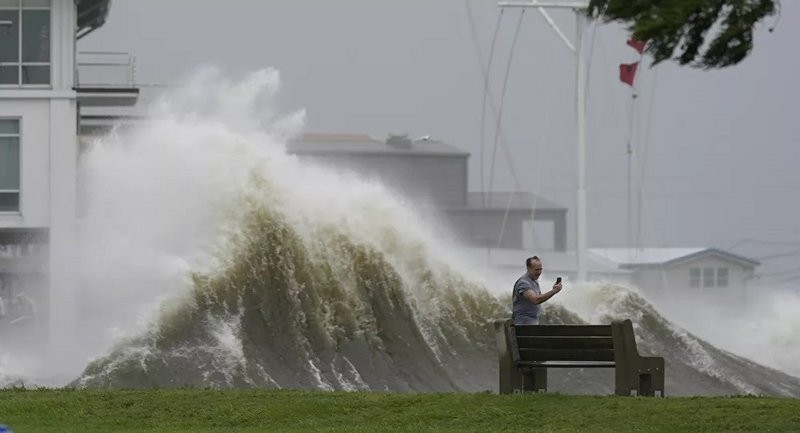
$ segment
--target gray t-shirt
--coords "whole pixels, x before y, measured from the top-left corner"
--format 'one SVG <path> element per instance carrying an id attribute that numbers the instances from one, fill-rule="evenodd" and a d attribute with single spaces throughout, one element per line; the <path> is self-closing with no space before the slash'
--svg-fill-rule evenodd
<path id="1" fill-rule="evenodd" d="M 534 280 L 527 273 L 519 278 L 515 283 L 512 296 L 512 317 L 519 315 L 535 318 L 539 317 L 541 307 L 537 304 L 532 303 L 524 297 L 523 293 L 529 290 L 533 290 L 536 295 L 540 295 L 541 293 L 538 281 Z"/>

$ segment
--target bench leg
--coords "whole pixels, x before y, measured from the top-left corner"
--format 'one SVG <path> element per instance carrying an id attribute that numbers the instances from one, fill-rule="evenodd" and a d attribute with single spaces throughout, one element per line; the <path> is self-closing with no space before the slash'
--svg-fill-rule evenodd
<path id="1" fill-rule="evenodd" d="M 508 327 L 511 325 L 510 320 L 504 321 L 495 321 L 496 340 L 498 352 L 499 364 L 499 394 L 511 394 L 522 388 L 522 376 L 513 363 L 511 357 L 509 345 Z"/>
<path id="2" fill-rule="evenodd" d="M 658 396 L 662 397 L 665 395 L 664 390 L 664 385 L 665 367 L 663 358 L 657 357 L 645 357 L 639 370 L 639 379 L 638 383 L 639 395 L 646 396 Z"/>
<path id="3" fill-rule="evenodd" d="M 615 372 L 615 394 L 622 396 L 664 396 L 664 385 L 665 379 L 664 362 L 663 358 L 657 357 L 643 357 L 638 360 L 637 365 L 633 366 L 618 363 Z"/>
<path id="4" fill-rule="evenodd" d="M 499 394 L 508 394 L 521 392 L 524 388 L 524 375 L 522 375 L 512 363 L 507 361 L 508 362 L 501 362 L 499 369 Z"/>
<path id="5" fill-rule="evenodd" d="M 651 367 L 652 381 L 652 385 L 654 393 L 653 395 L 663 397 L 665 396 L 665 366 L 663 358 L 656 358 Z"/>
<path id="6" fill-rule="evenodd" d="M 547 388 L 547 369 L 536 369 L 529 373 L 525 375 L 524 392 L 546 392 Z"/>
<path id="7" fill-rule="evenodd" d="M 657 372 L 638 372 L 630 378 L 630 382 L 623 379 L 622 384 L 618 379 L 615 393 L 616 395 L 625 396 L 631 396 L 653 397 L 655 396 L 664 397 L 664 384 L 663 371 Z"/>
<path id="8" fill-rule="evenodd" d="M 539 369 L 523 373 L 514 368 L 505 371 L 501 371 L 500 390 L 500 394 L 520 393 L 531 392 L 545 392 L 547 389 L 547 369 Z"/>
<path id="9" fill-rule="evenodd" d="M 533 392 L 546 392 L 547 388 L 547 369 L 535 369 L 533 370 L 528 370 L 523 373 L 519 373 L 519 382 L 516 383 L 513 390 L 514 393 Z"/>
<path id="10" fill-rule="evenodd" d="M 638 371 L 628 377 L 621 380 L 617 379 L 617 384 L 615 394 L 621 396 L 634 396 L 651 397 L 655 396 L 658 390 L 659 396 L 663 396 L 663 386 L 660 388 L 657 387 L 658 377 L 657 373 Z M 627 374 L 623 376 L 629 376 Z"/>
<path id="11" fill-rule="evenodd" d="M 654 393 L 652 381 L 652 375 L 648 373 L 646 374 L 639 374 L 638 387 L 638 396 L 654 396 Z"/>
<path id="12" fill-rule="evenodd" d="M 630 374 L 624 367 L 621 362 L 617 362 L 615 370 L 615 395 L 620 396 L 630 396 L 632 393 L 632 389 L 635 389 L 630 382 L 631 382 Z"/>

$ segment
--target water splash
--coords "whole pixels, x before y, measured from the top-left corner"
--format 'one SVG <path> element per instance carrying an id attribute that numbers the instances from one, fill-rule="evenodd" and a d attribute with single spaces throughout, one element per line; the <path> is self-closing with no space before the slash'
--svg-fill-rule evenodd
<path id="1" fill-rule="evenodd" d="M 489 285 L 473 265 L 458 256 L 457 247 L 441 227 L 381 185 L 337 169 L 301 161 L 285 152 L 284 142 L 298 133 L 303 123 L 303 111 L 280 117 L 273 110 L 280 79 L 275 71 L 266 69 L 234 83 L 214 71 L 205 71 L 189 81 L 188 86 L 160 100 L 149 119 L 133 131 L 115 133 L 92 144 L 81 159 L 82 190 L 88 203 L 80 235 L 80 267 L 76 269 L 82 295 L 73 313 L 72 353 L 59 353 L 59 364 L 78 378 L 73 385 L 97 387 L 159 387 L 182 386 L 400 390 L 483 390 L 496 388 L 497 370 L 492 320 L 508 316 L 508 306 L 486 290 Z M 544 320 L 550 323 L 605 322 L 614 318 L 633 317 L 644 351 L 669 356 L 671 394 L 759 392 L 787 395 L 800 395 L 800 382 L 768 369 L 753 377 L 755 364 L 719 350 L 666 321 L 646 300 L 630 291 L 606 285 L 588 285 L 577 290 L 565 290 L 557 302 L 547 305 Z M 588 383 L 601 383 L 588 392 L 608 393 L 611 384 L 576 374 L 563 391 L 586 391 Z"/>
<path id="2" fill-rule="evenodd" d="M 355 366 L 365 353 L 339 357 L 336 350 L 347 343 L 368 351 L 383 352 L 406 341 L 419 341 L 415 355 L 435 368 L 455 352 L 451 345 L 469 340 L 476 327 L 484 334 L 489 330 L 488 323 L 442 328 L 441 324 L 455 315 L 469 315 L 469 309 L 455 303 L 467 298 L 487 311 L 501 307 L 474 282 L 452 271 L 459 268 L 440 229 L 423 219 L 410 204 L 376 183 L 363 181 L 356 175 L 301 162 L 286 153 L 283 144 L 302 124 L 302 113 L 276 119 L 271 109 L 279 81 L 275 71 L 260 71 L 239 83 L 228 83 L 215 72 L 206 71 L 191 80 L 192 84 L 156 104 L 153 118 L 130 134 L 112 136 L 96 143 L 85 155 L 83 164 L 90 203 L 84 233 L 87 269 L 84 305 L 98 305 L 112 326 L 104 325 L 110 337 L 138 335 L 113 352 L 118 360 L 92 363 L 80 383 L 105 383 L 108 370 L 129 371 L 131 379 L 150 373 L 165 359 L 186 363 L 190 355 L 204 364 L 195 368 L 228 371 L 219 377 L 203 375 L 186 380 L 205 386 L 307 384 L 329 388 L 363 387 L 370 381 Z M 277 352 L 302 362 L 290 367 L 274 359 Z M 109 240 L 115 244 L 111 254 L 92 254 L 107 249 Z M 155 307 L 178 297 L 172 308 Z M 378 368 L 392 369 L 391 359 Z M 126 197 L 129 203 L 121 207 L 119 197 Z M 296 376 L 299 365 L 300 379 L 276 379 Z M 390 328 L 398 336 L 384 337 Z"/>
<path id="3" fill-rule="evenodd" d="M 668 379 L 668 391 L 670 390 L 669 381 L 676 382 L 676 369 L 686 378 L 699 373 L 707 379 L 730 386 L 736 393 L 753 394 L 765 393 L 783 395 L 796 395 L 792 385 L 786 386 L 779 380 L 762 380 L 758 377 L 768 376 L 774 373 L 776 377 L 784 377 L 788 383 L 800 383 L 798 379 L 758 365 L 746 359 L 716 347 L 667 319 L 635 289 L 609 284 L 588 284 L 565 294 L 561 301 L 571 309 L 578 312 L 581 317 L 592 323 L 602 323 L 629 318 L 634 322 L 634 330 L 641 347 L 640 351 L 646 354 L 657 354 L 666 358 L 672 365 L 672 375 Z M 697 384 L 705 381 L 698 378 Z M 673 387 L 671 392 L 679 391 Z"/>
<path id="4" fill-rule="evenodd" d="M 800 377 L 800 317 L 797 313 L 800 309 L 800 294 L 789 291 L 780 291 L 773 288 L 758 287 L 736 300 L 736 309 L 709 302 L 696 303 L 686 302 L 679 306 L 669 302 L 655 303 L 665 315 L 693 333 L 720 347 L 766 365 Z"/>

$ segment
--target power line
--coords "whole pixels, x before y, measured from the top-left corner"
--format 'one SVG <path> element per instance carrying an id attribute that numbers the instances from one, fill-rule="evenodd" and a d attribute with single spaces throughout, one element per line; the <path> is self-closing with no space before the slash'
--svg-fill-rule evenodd
<path id="1" fill-rule="evenodd" d="M 486 100 L 489 93 L 489 82 L 491 69 L 493 62 L 496 41 L 504 14 L 504 9 L 501 9 L 496 22 L 490 47 L 488 64 L 484 72 L 483 67 L 484 62 L 477 35 L 477 29 L 469 0 L 465 0 L 464 2 L 476 51 L 481 67 L 484 81 L 483 96 L 481 107 L 480 138 L 480 182 L 482 201 L 483 206 L 486 207 L 485 180 L 485 176 L 484 172 L 485 168 L 484 158 L 485 150 L 485 129 L 486 107 Z"/>
<path id="2" fill-rule="evenodd" d="M 525 11 L 523 9 L 517 26 L 505 74 L 499 112 L 495 105 L 493 96 L 489 85 L 490 71 L 497 36 L 503 15 L 503 8 L 499 14 L 493 37 L 490 54 L 490 62 L 487 68 L 483 68 L 483 58 L 477 34 L 477 30 L 471 8 L 469 4 L 469 0 L 465 0 L 465 6 L 475 49 L 479 62 L 484 82 L 484 92 L 482 108 L 481 125 L 481 191 L 484 207 L 486 207 L 486 191 L 484 187 L 483 170 L 485 165 L 483 159 L 484 154 L 485 116 L 486 101 L 488 95 L 489 106 L 496 121 L 495 135 L 490 178 L 493 179 L 494 162 L 498 141 L 503 149 L 509 168 L 509 172 L 514 182 L 516 191 L 522 191 L 521 184 L 515 168 L 513 159 L 508 148 L 502 126 L 502 112 L 510 69 L 512 62 L 515 48 Z M 498 244 L 501 242 L 513 195 L 510 195 L 498 240 Z M 491 182 L 488 191 L 491 199 Z M 534 196 L 534 209 L 536 199 Z"/>
<path id="3" fill-rule="evenodd" d="M 800 241 L 776 241 L 766 240 L 751 238 L 745 238 L 741 239 L 728 248 L 732 250 L 740 245 L 748 243 L 752 243 L 764 245 L 792 246 L 800 246 Z"/>
<path id="4" fill-rule="evenodd" d="M 648 110 L 646 115 L 644 137 L 641 143 L 640 172 L 639 181 L 637 191 L 637 223 L 636 246 L 641 248 L 642 228 L 642 222 L 643 202 L 644 196 L 643 191 L 645 179 L 647 159 L 647 153 L 649 145 L 651 127 L 652 123 L 652 114 L 655 98 L 658 74 L 658 69 L 656 68 L 653 74 L 653 79 L 651 83 L 651 90 L 649 100 Z"/>
<path id="5" fill-rule="evenodd" d="M 797 267 L 779 271 L 771 272 L 767 274 L 760 274 L 763 278 L 768 279 L 773 279 L 776 277 L 783 276 L 787 275 L 800 274 L 800 267 Z"/>
<path id="6" fill-rule="evenodd" d="M 505 135 L 501 126 L 498 130 L 500 144 L 504 149 L 506 158 L 509 165 L 509 173 L 513 179 L 516 189 L 521 191 L 520 181 L 515 168 L 505 140 Z M 482 72 L 484 80 L 488 74 L 486 70 L 483 66 L 483 61 L 479 45 L 477 42 L 477 31 L 473 22 L 471 27 L 476 50 L 479 59 L 481 71 Z M 492 115 L 496 118 L 498 118 L 498 110 L 495 104 L 490 85 L 486 89 L 488 94 L 489 106 Z M 472 18 L 469 6 L 468 1 L 464 2 L 470 12 L 469 17 Z"/>
<path id="7" fill-rule="evenodd" d="M 765 260 L 769 260 L 779 258 L 790 257 L 798 255 L 800 255 L 800 249 L 796 249 L 788 252 L 782 253 L 777 253 L 775 254 L 758 257 L 754 258 L 757 260 L 761 261 Z"/>
<path id="8" fill-rule="evenodd" d="M 545 147 L 550 142 L 552 127 L 541 128 L 544 132 L 537 148 L 538 152 L 535 158 L 536 164 L 535 177 L 533 191 L 533 199 L 531 205 L 535 212 L 540 191 L 544 170 L 544 155 Z M 531 237 L 533 247 L 541 245 L 534 222 L 532 217 L 531 226 Z M 539 9 L 540 14 L 551 27 L 554 28 L 562 39 L 566 38 L 555 25 L 543 9 Z M 543 64 L 547 64 L 548 59 L 552 57 L 552 44 L 544 44 L 545 52 L 542 56 Z M 551 119 L 555 111 L 547 109 L 544 113 L 542 125 L 551 125 Z M 545 106 L 550 106 L 549 102 L 551 93 L 546 93 Z M 574 51 L 574 47 L 566 40 L 568 46 Z M 596 24 L 594 29 L 596 32 Z M 592 37 L 594 38 L 594 32 Z M 552 91 L 552 88 L 548 89 Z"/>
<path id="9" fill-rule="evenodd" d="M 495 162 L 496 151 L 497 149 L 498 131 L 500 130 L 505 103 L 505 99 L 508 81 L 518 39 L 519 34 L 524 17 L 525 9 L 523 9 L 520 14 L 515 31 L 505 73 L 501 95 L 499 113 L 496 120 L 495 133 L 495 137 L 492 154 L 490 169 L 489 184 L 488 191 L 489 197 L 491 197 L 493 186 Z M 498 248 L 502 244 L 502 240 L 507 222 L 513 197 L 513 194 L 509 194 L 509 197 L 498 237 L 497 244 Z"/>
<path id="10" fill-rule="evenodd" d="M 515 50 L 526 9 L 521 10 L 512 42 L 511 49 L 507 63 L 501 92 L 499 112 L 496 119 L 495 132 L 495 136 L 490 166 L 490 170 L 488 186 L 488 191 L 491 198 L 492 188 L 493 190 L 494 171 L 499 132 L 501 126 L 504 109 L 507 86 L 514 57 Z"/>

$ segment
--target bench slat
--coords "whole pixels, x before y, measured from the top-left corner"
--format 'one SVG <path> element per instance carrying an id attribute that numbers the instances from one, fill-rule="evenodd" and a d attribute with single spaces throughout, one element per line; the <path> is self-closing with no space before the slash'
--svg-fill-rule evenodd
<path id="1" fill-rule="evenodd" d="M 520 361 L 614 361 L 614 349 L 540 349 L 520 348 L 519 352 L 520 356 Z"/>
<path id="2" fill-rule="evenodd" d="M 517 348 L 558 349 L 613 349 L 613 339 L 609 337 L 547 336 L 517 336 Z"/>
<path id="3" fill-rule="evenodd" d="M 562 361 L 543 361 L 539 362 L 523 361 L 516 364 L 521 371 L 525 372 L 545 367 L 548 368 L 615 368 L 615 362 L 601 361 L 582 362 Z"/>
<path id="4" fill-rule="evenodd" d="M 538 325 L 514 325 L 513 327 L 517 336 L 601 336 L 612 337 L 611 327 L 608 325 L 546 325 L 542 326 Z"/>

